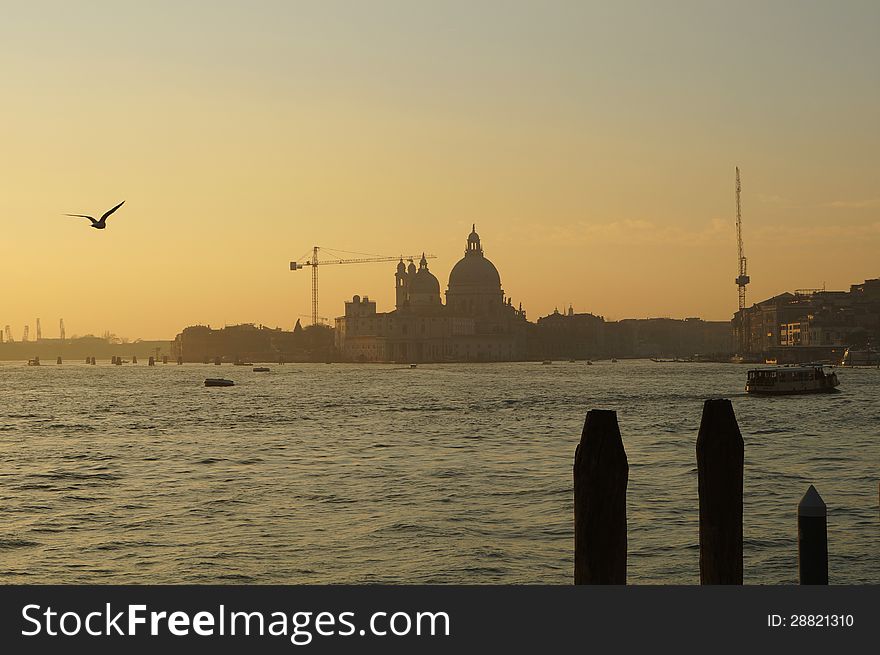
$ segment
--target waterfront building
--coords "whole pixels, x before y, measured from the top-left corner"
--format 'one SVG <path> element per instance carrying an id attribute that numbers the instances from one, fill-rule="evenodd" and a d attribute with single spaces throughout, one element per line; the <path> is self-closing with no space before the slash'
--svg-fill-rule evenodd
<path id="1" fill-rule="evenodd" d="M 345 361 L 372 362 L 515 361 L 526 358 L 526 316 L 521 307 L 514 307 L 510 298 L 505 296 L 498 270 L 485 255 L 474 226 L 468 238 L 464 255 L 450 271 L 444 304 L 439 280 L 430 270 L 424 254 L 419 263 L 399 261 L 395 274 L 395 310 L 378 313 L 375 301 L 357 295 L 345 303 L 345 314 L 335 319 L 335 335 L 337 351 Z"/>
<path id="2" fill-rule="evenodd" d="M 639 358 L 658 357 L 692 358 L 697 356 L 714 359 L 729 357 L 731 350 L 731 338 L 728 321 L 707 321 L 697 318 L 676 319 L 664 318 L 625 319 L 617 321 L 606 321 L 603 317 L 588 313 L 575 313 L 570 306 L 566 313 L 560 313 L 558 309 L 548 316 L 539 318 L 529 334 L 530 355 L 534 359 L 591 359 L 615 357 Z"/>
<path id="3" fill-rule="evenodd" d="M 836 354 L 840 349 L 848 346 L 863 347 L 880 344 L 880 279 L 869 279 L 862 283 L 851 285 L 850 291 L 801 290 L 791 293 L 787 292 L 757 303 L 735 314 L 731 324 L 732 330 L 738 337 L 740 326 L 744 326 L 746 339 L 735 343 L 744 343 L 745 351 L 741 354 L 758 358 L 765 357 L 798 362 L 798 356 L 784 349 L 803 348 L 803 359 L 808 360 L 815 355 L 821 357 L 824 350 Z"/>
<path id="4" fill-rule="evenodd" d="M 251 323 L 227 326 L 217 329 L 203 325 L 189 326 L 177 335 L 171 345 L 172 359 L 180 358 L 186 362 L 212 362 L 216 360 L 231 362 L 326 361 L 334 357 L 332 331 L 328 326 L 319 325 L 302 328 L 298 320 L 292 332 Z"/>

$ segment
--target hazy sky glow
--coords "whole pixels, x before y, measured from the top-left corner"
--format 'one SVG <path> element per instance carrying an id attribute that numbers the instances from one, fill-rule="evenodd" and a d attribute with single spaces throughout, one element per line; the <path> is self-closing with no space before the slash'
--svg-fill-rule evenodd
<path id="1" fill-rule="evenodd" d="M 476 222 L 485 250 L 500 270 L 504 289 L 534 319 L 566 304 L 612 318 L 655 316 L 730 318 L 736 307 L 733 174 L 737 164 L 743 171 L 744 233 L 751 277 L 750 302 L 800 287 L 840 288 L 880 274 L 880 4 L 873 2 L 197 2 L 28 2 L 5 8 L 0 28 L 0 211 L 5 227 L 0 245 L 0 325 L 11 324 L 16 337 L 39 315 L 45 336 L 56 337 L 58 317 L 64 317 L 68 334 L 110 331 L 133 338 L 171 338 L 186 324 L 252 322 L 289 327 L 310 307 L 309 271 L 289 272 L 286 264 L 315 245 L 370 253 L 433 252 L 431 266 L 444 288 L 449 270 L 462 253 L 471 222 Z M 322 268 L 320 314 L 333 317 L 353 293 L 371 295 L 385 311 L 393 307 L 393 263 Z M 123 199 L 127 201 L 102 233 L 64 212 L 99 214 Z"/>

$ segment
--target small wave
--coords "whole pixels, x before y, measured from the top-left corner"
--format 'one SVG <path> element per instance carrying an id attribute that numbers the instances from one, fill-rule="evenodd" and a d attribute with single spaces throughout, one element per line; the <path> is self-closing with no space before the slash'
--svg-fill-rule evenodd
<path id="1" fill-rule="evenodd" d="M 0 550 L 8 550 L 12 549 L 33 547 L 41 545 L 39 542 L 32 541 L 25 539 L 8 538 L 10 539 L 0 539 Z"/>
<path id="2" fill-rule="evenodd" d="M 53 480 L 68 480 L 91 481 L 112 481 L 119 480 L 121 476 L 111 473 L 91 473 L 75 471 L 52 471 L 48 473 L 34 474 L 38 478 L 45 478 Z"/>

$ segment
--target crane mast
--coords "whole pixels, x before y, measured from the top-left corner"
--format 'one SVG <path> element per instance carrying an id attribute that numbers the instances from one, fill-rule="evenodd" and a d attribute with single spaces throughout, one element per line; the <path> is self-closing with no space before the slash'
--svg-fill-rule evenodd
<path id="1" fill-rule="evenodd" d="M 738 167 L 736 167 L 736 180 L 735 184 L 736 196 L 736 224 L 738 255 L 738 276 L 735 281 L 738 287 L 738 297 L 740 343 L 740 352 L 743 353 L 747 342 L 745 332 L 746 285 L 751 281 L 747 273 L 747 259 L 744 255 L 742 232 L 741 201 L 741 189 L 740 172 Z"/>
<path id="2" fill-rule="evenodd" d="M 315 245 L 312 250 L 312 254 L 311 259 L 304 261 L 290 261 L 290 271 L 299 270 L 307 266 L 312 267 L 312 292 L 311 296 L 312 304 L 312 312 L 311 317 L 312 321 L 312 325 L 317 325 L 320 318 L 318 314 L 318 265 L 341 264 L 358 264 L 363 263 L 386 262 L 405 259 L 412 260 L 418 256 L 405 256 L 401 255 L 397 257 L 382 256 L 338 259 L 332 260 L 323 260 L 319 262 L 318 252 L 321 248 Z M 436 255 L 423 255 L 421 256 L 427 259 L 435 259 Z"/>
<path id="3" fill-rule="evenodd" d="M 312 269 L 312 292 L 311 296 L 312 306 L 312 325 L 317 325 L 319 319 L 318 314 L 318 255 L 319 247 L 314 245 L 311 263 Z"/>

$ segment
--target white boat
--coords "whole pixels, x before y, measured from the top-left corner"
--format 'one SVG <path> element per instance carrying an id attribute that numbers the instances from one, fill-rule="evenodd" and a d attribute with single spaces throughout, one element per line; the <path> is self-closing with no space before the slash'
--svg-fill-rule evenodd
<path id="1" fill-rule="evenodd" d="M 826 372 L 822 365 L 792 365 L 753 369 L 749 370 L 745 390 L 749 393 L 767 395 L 783 395 L 834 392 L 839 383 L 836 373 L 832 371 Z"/>

